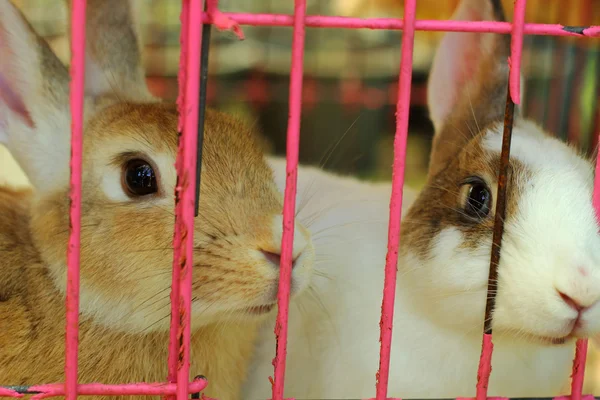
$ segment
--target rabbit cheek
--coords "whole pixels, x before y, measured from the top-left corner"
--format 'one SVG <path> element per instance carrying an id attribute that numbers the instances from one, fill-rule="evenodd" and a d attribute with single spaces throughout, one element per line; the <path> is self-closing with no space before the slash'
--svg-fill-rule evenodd
<path id="1" fill-rule="evenodd" d="M 444 325 L 460 329 L 480 323 L 485 309 L 485 292 L 487 281 L 487 269 L 482 267 L 481 258 L 489 258 L 490 241 L 483 238 L 475 248 L 464 248 L 466 234 L 456 227 L 445 227 L 432 240 L 428 258 L 418 257 L 415 253 L 409 253 L 403 257 L 402 261 L 410 271 L 405 274 L 403 279 L 407 287 L 402 289 L 418 300 L 418 306 L 433 320 Z"/>
<path id="2" fill-rule="evenodd" d="M 238 233 L 223 237 L 209 235 L 204 244 L 199 247 L 195 257 L 194 284 L 195 314 L 198 320 L 193 323 L 200 325 L 216 318 L 259 318 L 268 314 L 276 304 L 280 270 L 281 244 L 283 221 L 280 214 L 266 215 L 243 219 L 251 222 L 247 224 L 240 224 L 237 228 Z M 314 256 L 314 250 L 308 231 L 296 222 L 294 236 L 291 294 L 293 296 L 304 290 L 310 281 Z"/>
<path id="3" fill-rule="evenodd" d="M 508 198 L 506 223 L 504 232 L 499 272 L 499 286 L 494 318 L 496 330 L 505 334 L 552 345 L 563 343 L 570 338 L 596 334 L 600 328 L 596 322 L 600 316 L 600 307 L 596 304 L 600 298 L 600 240 L 594 211 L 590 200 L 592 196 L 592 167 L 564 144 L 550 137 L 544 138 L 537 134 L 517 128 L 513 134 L 513 143 L 511 147 L 511 158 L 525 166 L 526 173 L 516 173 L 509 183 L 510 194 L 518 193 L 518 197 Z M 500 141 L 497 135 L 489 135 L 486 141 L 486 147 L 499 152 Z"/>

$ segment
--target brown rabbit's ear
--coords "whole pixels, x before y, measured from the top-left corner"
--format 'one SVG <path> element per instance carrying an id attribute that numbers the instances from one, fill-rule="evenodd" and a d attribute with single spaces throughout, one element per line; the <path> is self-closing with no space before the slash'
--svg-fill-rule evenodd
<path id="1" fill-rule="evenodd" d="M 457 151 L 486 125 L 495 120 L 502 118 L 505 103 L 508 77 L 508 58 L 510 54 L 510 36 L 505 35 L 457 32 L 450 32 L 445 34 L 435 55 L 428 84 L 428 107 L 435 131 L 431 156 L 429 175 L 433 176 L 442 169 Z M 454 20 L 505 20 L 500 0 L 461 0 L 453 16 Z"/>
<path id="2" fill-rule="evenodd" d="M 33 185 L 39 190 L 52 189 L 68 182 L 68 164 L 70 145 L 69 76 L 68 71 L 43 40 L 38 37 L 18 9 L 8 0 L 0 0 L 0 142 L 6 146 L 25 172 Z"/>
<path id="3" fill-rule="evenodd" d="M 151 98 L 145 79 L 145 72 L 143 66 L 137 25 L 134 16 L 136 14 L 133 0 L 87 0 L 86 13 L 86 95 L 94 98 L 100 96 L 112 96 L 132 101 L 145 101 Z M 70 11 L 72 0 L 65 0 Z"/>

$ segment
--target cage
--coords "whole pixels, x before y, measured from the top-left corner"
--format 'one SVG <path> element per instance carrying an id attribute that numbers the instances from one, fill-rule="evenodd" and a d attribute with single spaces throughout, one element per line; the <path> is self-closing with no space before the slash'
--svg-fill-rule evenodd
<path id="1" fill-rule="evenodd" d="M 192 171 L 196 163 L 196 112 L 202 117 L 202 105 L 198 107 L 198 93 L 206 90 L 206 104 L 237 110 L 249 103 L 253 108 L 241 110 L 257 120 L 271 140 L 268 145 L 274 153 L 287 153 L 291 178 L 286 192 L 285 215 L 293 215 L 295 185 L 294 174 L 296 162 L 316 163 L 323 156 L 317 151 L 336 141 L 346 131 L 333 128 L 321 115 L 334 113 L 356 136 L 332 166 L 323 167 L 376 179 L 392 177 L 387 165 L 394 158 L 394 194 L 399 197 L 405 173 L 401 160 L 414 154 L 412 163 L 424 170 L 427 161 L 405 143 L 410 129 L 413 149 L 427 148 L 432 129 L 423 111 L 426 76 L 438 35 L 423 33 L 429 30 L 441 32 L 447 29 L 513 33 L 513 60 L 520 60 L 521 42 L 524 48 L 522 61 L 526 74 L 526 91 L 520 100 L 526 113 L 565 139 L 579 142 L 590 153 L 596 150 L 600 116 L 597 112 L 598 86 L 598 42 L 585 38 L 598 36 L 598 2 L 582 1 L 576 4 L 557 1 L 546 7 L 534 1 L 516 1 L 514 8 L 506 1 L 505 10 L 515 18 L 511 25 L 491 24 L 483 28 L 467 24 L 453 25 L 446 20 L 458 2 L 449 2 L 431 18 L 427 13 L 432 7 L 415 7 L 424 1 L 339 2 L 301 1 L 283 3 L 270 1 L 260 2 L 208 1 L 208 9 L 204 12 L 200 1 L 185 0 L 182 20 L 188 21 L 188 37 L 182 32 L 189 72 L 208 68 L 209 79 L 201 81 L 188 72 L 185 89 L 187 106 L 195 110 L 184 124 L 181 168 Z M 181 5 L 163 1 L 147 1 L 140 10 L 151 22 L 145 27 L 144 38 L 147 48 L 148 80 L 155 93 L 170 99 L 176 98 L 178 65 L 163 54 L 177 54 L 179 23 L 162 24 L 151 14 L 175 16 L 181 11 Z M 206 385 L 201 378 L 190 387 L 172 382 L 187 382 L 188 370 L 181 368 L 176 379 L 171 358 L 171 384 L 158 389 L 152 385 L 112 387 L 76 385 L 76 348 L 70 347 L 68 358 L 71 367 L 64 390 L 61 386 L 34 388 L 48 395 L 111 393 L 150 393 L 174 395 L 182 399 Z M 22 0 L 21 5 L 53 47 L 67 61 L 69 43 L 60 25 L 46 19 L 66 19 L 66 13 L 50 15 L 37 2 Z M 579 342 L 571 398 L 581 399 L 586 342 Z M 72 65 L 82 69 L 84 23 L 73 24 Z M 193 226 L 193 187 L 187 187 L 181 194 L 188 200 L 179 210 L 179 226 Z M 274 398 L 282 399 L 285 359 L 285 331 L 284 327 L 275 379 Z M 206 36 L 212 24 L 225 29 L 241 26 L 247 41 L 240 42 L 234 34 L 212 35 L 209 56 Z M 389 336 L 385 336 L 382 347 L 383 370 L 376 397 L 384 399 L 389 351 Z M 280 294 L 280 325 L 285 327 L 288 287 L 283 283 Z M 74 151 L 73 195 L 82 189 L 77 184 L 81 162 Z M 74 149 L 81 145 L 81 122 L 74 111 Z M 72 95 L 73 107 L 77 107 L 81 80 L 81 75 L 74 75 Z M 72 19 L 81 22 L 86 2 L 75 0 Z M 290 255 L 282 254 L 282 283 L 289 279 Z M 74 202 L 72 245 L 77 245 L 77 202 Z M 273 32 L 282 26 L 293 27 L 293 36 L 281 37 Z M 566 63 L 535 64 L 539 58 L 566 59 Z M 338 71 L 351 56 L 357 67 L 345 69 L 343 78 Z M 307 128 L 309 140 L 299 143 L 299 125 Z M 220 97 L 221 87 L 237 93 L 233 100 Z M 348 28 L 335 35 L 323 35 L 324 28 Z M 73 279 L 77 281 L 76 253 L 69 268 Z M 388 62 L 368 63 L 374 51 Z M 392 257 L 386 268 L 392 283 L 395 279 Z M 291 238 L 289 228 L 284 235 L 284 249 L 290 249 Z M 390 221 L 391 231 L 399 231 L 400 217 Z M 419 182 L 424 172 L 419 171 L 406 179 Z M 393 308 L 393 300 L 383 298 L 388 314 Z M 399 64 L 411 66 L 396 79 Z M 203 59 L 195 52 L 202 37 Z M 286 72 L 292 59 L 289 93 Z M 393 153 L 389 130 L 396 129 Z M 478 398 L 485 397 L 485 385 L 479 385 Z M 513 76 L 510 90 L 517 91 L 519 86 Z M 70 299 L 76 299 L 78 288 L 74 283 Z M 287 141 L 277 133 L 287 127 Z M 70 312 L 70 325 L 77 321 L 76 313 Z M 358 112 L 365 116 L 352 126 Z M 203 21 L 203 34 L 199 25 L 189 21 Z M 389 317 L 383 330 L 392 328 Z M 74 328 L 68 336 L 75 338 L 78 332 Z M 337 58 L 330 55 L 336 48 L 340 54 Z M 328 131 L 338 137 L 318 134 Z M 396 122 L 392 116 L 395 110 L 399 113 Z M 187 286 L 181 286 L 181 294 L 185 295 Z M 365 33 L 354 28 L 370 28 Z M 402 39 L 402 55 L 397 48 Z M 484 345 L 484 355 L 492 351 Z M 278 121 L 272 115 L 284 115 Z M 184 272 L 189 280 L 189 268 Z"/>

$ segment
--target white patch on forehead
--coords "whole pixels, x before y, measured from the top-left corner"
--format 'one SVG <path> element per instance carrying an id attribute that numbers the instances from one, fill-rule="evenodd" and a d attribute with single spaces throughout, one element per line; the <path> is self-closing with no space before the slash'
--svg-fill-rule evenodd
<path id="1" fill-rule="evenodd" d="M 518 160 L 534 171 L 545 170 L 574 170 L 588 177 L 591 172 L 590 164 L 578 155 L 576 151 L 565 143 L 556 138 L 546 135 L 541 128 L 531 121 L 523 120 L 517 120 L 513 128 L 510 157 Z M 484 149 L 499 154 L 501 150 L 503 125 L 500 123 L 487 131 L 482 143 Z"/>

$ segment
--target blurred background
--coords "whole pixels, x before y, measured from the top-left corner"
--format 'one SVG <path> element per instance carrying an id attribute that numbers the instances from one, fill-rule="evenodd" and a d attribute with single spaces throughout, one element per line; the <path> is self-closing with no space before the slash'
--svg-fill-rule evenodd
<path id="1" fill-rule="evenodd" d="M 383 31 L 307 28 L 300 159 L 302 163 L 320 165 L 326 169 L 374 180 L 386 180 L 391 177 L 392 151 L 401 37 L 401 31 Z M 286 27 L 243 27 L 245 41 L 239 41 L 231 32 L 221 32 L 213 28 L 210 51 L 208 97 L 209 105 L 239 116 L 263 132 L 270 152 L 285 154 L 292 30 Z M 525 77 L 524 114 L 561 138 L 577 145 L 584 151 L 593 154 L 600 129 L 599 97 L 600 93 L 600 39 L 526 36 L 524 46 L 523 72 Z M 180 2 L 171 0 L 136 0 L 148 83 L 153 93 L 168 100 L 176 99 L 179 50 L 179 25 Z M 433 55 L 442 33 L 416 32 L 409 130 L 406 184 L 417 188 L 424 182 L 433 130 L 426 111 L 426 83 Z M 577 26 L 600 25 L 600 0 L 528 0 L 526 22 L 549 23 Z M 38 33 L 45 37 L 66 65 L 69 61 L 69 43 L 66 35 L 66 11 L 61 0 L 13 0 L 23 11 Z M 307 14 L 365 17 L 402 17 L 404 0 L 307 0 Z M 220 0 L 221 11 L 292 14 L 294 1 L 270 0 Z M 418 0 L 418 19 L 449 19 L 458 0 Z M 16 185 L 26 184 L 26 179 L 5 149 L 0 146 L 0 182 Z M 600 394 L 600 356 L 593 344 L 589 354 L 585 393 Z M 509 19 L 513 10 L 513 0 L 503 0 Z"/>

